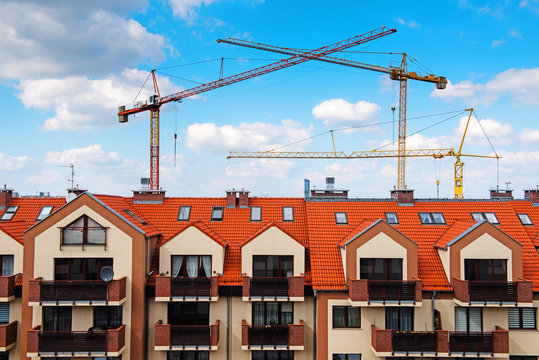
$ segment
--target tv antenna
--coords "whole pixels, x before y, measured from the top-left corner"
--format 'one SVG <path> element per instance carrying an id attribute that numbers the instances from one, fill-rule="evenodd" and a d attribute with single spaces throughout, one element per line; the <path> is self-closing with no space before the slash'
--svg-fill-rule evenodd
<path id="1" fill-rule="evenodd" d="M 65 179 L 71 184 L 70 189 L 74 189 L 74 176 L 75 174 L 74 169 L 74 165 L 75 164 L 71 163 L 68 165 L 58 165 L 58 167 L 69 167 L 71 170 L 71 175 L 70 179 Z"/>

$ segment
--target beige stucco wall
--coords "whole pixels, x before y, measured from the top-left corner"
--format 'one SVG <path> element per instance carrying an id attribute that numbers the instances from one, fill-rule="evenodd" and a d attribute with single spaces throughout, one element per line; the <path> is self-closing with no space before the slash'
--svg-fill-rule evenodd
<path id="1" fill-rule="evenodd" d="M 126 346 L 122 357 L 129 358 L 131 324 L 131 300 L 132 248 L 132 239 L 104 218 L 88 207 L 84 205 L 79 208 L 37 236 L 35 240 L 34 274 L 28 274 L 32 278 L 41 277 L 45 280 L 54 280 L 54 258 L 113 258 L 114 279 L 126 276 L 126 300 L 123 305 L 123 322 L 126 326 Z M 79 246 L 63 246 L 60 250 L 60 227 L 64 227 L 85 214 L 103 226 L 107 228 L 107 249 L 102 246 L 85 246 L 84 250 Z M 93 312 L 92 307 L 77 306 L 72 309 L 72 330 L 86 330 L 93 324 Z M 33 326 L 42 325 L 42 308 L 36 305 L 33 309 Z"/>
<path id="2" fill-rule="evenodd" d="M 14 274 L 23 273 L 23 245 L 18 242 L 2 231 L 0 229 L 0 255 L 14 255 Z"/>
<path id="3" fill-rule="evenodd" d="M 403 259 L 403 265 L 402 269 L 403 273 L 403 279 L 408 279 L 407 268 L 407 253 L 405 248 L 383 232 L 380 232 L 358 248 L 356 253 L 357 259 L 355 279 L 360 279 L 360 258 L 398 258 Z"/>
<path id="4" fill-rule="evenodd" d="M 443 266 L 445 273 L 445 275 L 448 280 L 448 282 L 451 282 L 450 275 L 451 274 L 450 269 L 450 258 L 449 260 L 450 255 L 450 251 L 447 250 L 449 249 L 445 249 L 437 248 L 437 251 Z"/>
<path id="5" fill-rule="evenodd" d="M 167 273 L 171 275 L 171 255 L 212 255 L 212 275 L 223 274 L 224 258 L 226 249 L 219 244 L 195 227 L 191 226 L 163 245 L 160 249 L 159 274 Z"/>
<path id="6" fill-rule="evenodd" d="M 305 248 L 295 240 L 276 227 L 271 227 L 242 247 L 242 272 L 248 276 L 252 276 L 252 263 L 253 255 L 294 255 L 294 276 L 299 276 L 305 273 Z"/>
<path id="7" fill-rule="evenodd" d="M 461 249 L 460 268 L 461 278 L 464 278 L 464 259 L 507 259 L 507 276 L 509 281 L 513 280 L 512 271 L 512 256 L 511 249 L 501 243 L 490 235 L 485 233 L 465 247 Z"/>
<path id="8" fill-rule="evenodd" d="M 19 296 L 10 302 L 10 307 L 9 322 L 18 321 L 17 328 L 17 342 L 16 346 L 9 351 L 9 359 L 20 359 L 20 352 L 21 330 L 21 322 L 22 316 L 21 312 L 22 308 L 22 300 Z"/>
<path id="9" fill-rule="evenodd" d="M 539 353 L 539 331 L 536 329 L 534 330 L 509 330 L 509 349 L 511 355 L 530 355 L 537 356 Z M 539 301 L 534 301 L 533 305 L 536 309 L 539 305 Z M 536 311 L 536 328 L 537 328 L 537 313 Z"/>

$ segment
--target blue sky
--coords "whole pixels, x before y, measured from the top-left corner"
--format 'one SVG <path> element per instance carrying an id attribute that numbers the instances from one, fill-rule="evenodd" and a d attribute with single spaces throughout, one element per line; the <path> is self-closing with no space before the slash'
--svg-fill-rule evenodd
<path id="1" fill-rule="evenodd" d="M 117 106 L 132 103 L 151 69 L 156 68 L 162 96 L 218 79 L 222 57 L 225 77 L 282 59 L 279 54 L 216 43 L 217 38 L 232 37 L 285 47 L 308 49 L 322 47 L 383 26 L 397 29 L 396 33 L 334 55 L 386 67 L 399 64 L 400 55 L 370 54 L 364 52 L 405 52 L 418 61 L 409 65 L 409 71 L 428 71 L 448 78 L 448 89 L 436 92 L 432 84 L 413 81 L 408 82 L 408 149 L 458 147 L 462 134 L 466 108 L 473 107 L 476 112 L 462 152 L 490 156 L 493 151 L 478 125 L 479 121 L 501 160 L 465 158 L 464 196 L 470 198 L 484 198 L 499 179 L 500 186 L 513 188 L 517 197 L 538 184 L 539 152 L 539 66 L 538 37 L 539 1 L 383 1 L 371 2 L 176 0 L 59 1 L 1 1 L 0 88 L 2 143 L 0 150 L 0 182 L 25 195 L 43 191 L 64 195 L 69 175 L 68 163 L 75 164 L 75 182 L 93 192 L 128 195 L 139 186 L 139 178 L 149 174 L 149 113 L 139 113 L 126 124 L 117 123 Z M 280 150 L 332 151 L 330 130 L 379 123 L 353 131 L 335 131 L 336 148 L 343 151 L 389 149 L 394 138 L 392 106 L 398 106 L 398 83 L 379 73 L 312 61 L 183 100 L 182 104 L 168 103 L 161 108 L 161 186 L 172 196 L 222 196 L 228 188 L 245 188 L 256 196 L 302 196 L 304 177 L 318 188 L 323 188 L 325 176 L 336 176 L 336 188 L 349 189 L 352 197 L 387 197 L 397 181 L 397 159 L 315 160 L 226 160 L 227 151 L 267 150 L 294 143 Z M 440 197 L 453 197 L 453 158 L 438 159 L 407 159 L 406 185 L 422 198 L 437 197 L 436 180 L 440 180 Z M 174 132 L 178 134 L 176 163 L 174 167 Z M 148 85 L 141 90 L 141 100 L 152 92 Z"/>

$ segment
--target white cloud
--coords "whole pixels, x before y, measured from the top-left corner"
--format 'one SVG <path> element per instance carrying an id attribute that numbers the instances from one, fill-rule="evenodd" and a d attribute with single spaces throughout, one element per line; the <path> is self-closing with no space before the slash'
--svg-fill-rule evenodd
<path id="1" fill-rule="evenodd" d="M 124 104 L 135 95 L 148 75 L 147 71 L 141 71 L 134 69 L 124 70 L 119 76 L 114 75 L 106 78 L 94 80 L 83 77 L 70 77 L 59 79 L 54 78 L 31 80 L 23 80 L 18 87 L 20 91 L 17 95 L 27 108 L 34 108 L 45 111 L 53 110 L 55 114 L 42 125 L 41 129 L 48 131 L 85 131 L 97 128 L 115 126 L 118 122 L 116 114 L 119 105 Z M 159 77 L 158 82 L 163 93 L 169 93 L 180 90 L 167 79 Z M 142 98 L 146 98 L 151 94 L 146 88 L 141 94 Z"/>
<path id="2" fill-rule="evenodd" d="M 203 6 L 207 6 L 216 1 L 217 0 L 169 0 L 169 4 L 173 10 L 173 14 L 180 17 L 188 22 L 192 22 L 197 15 L 196 10 Z"/>
<path id="3" fill-rule="evenodd" d="M 61 165 L 64 165 L 72 163 L 76 165 L 81 163 L 86 165 L 90 164 L 97 165 L 117 165 L 122 164 L 119 155 L 115 152 L 106 153 L 100 144 L 96 144 L 81 148 L 75 148 L 62 151 L 50 151 L 45 154 L 44 159 L 46 163 Z"/>
<path id="4" fill-rule="evenodd" d="M 449 101 L 460 98 L 470 98 L 474 96 L 479 91 L 484 87 L 479 84 L 474 84 L 470 81 L 463 81 L 459 83 L 454 84 L 449 80 L 445 90 L 434 89 L 430 96 L 434 98 L 440 98 Z"/>
<path id="5" fill-rule="evenodd" d="M 513 130 L 512 125 L 505 123 L 505 124 L 490 118 L 480 119 L 479 122 L 472 116 L 466 134 L 466 139 L 469 140 L 485 139 L 485 133 L 491 138 L 510 138 L 513 134 Z M 460 119 L 459 126 L 457 130 L 458 138 L 461 138 L 466 126 L 468 117 L 466 116 Z"/>
<path id="6" fill-rule="evenodd" d="M 419 28 L 420 26 L 420 24 L 415 21 L 411 20 L 409 20 L 407 21 L 401 18 L 398 18 L 396 19 L 399 24 L 410 27 L 411 28 Z"/>
<path id="7" fill-rule="evenodd" d="M 379 120 L 380 106 L 376 104 L 361 100 L 354 104 L 350 103 L 343 99 L 331 99 L 323 102 L 313 108 L 312 111 L 313 116 L 318 119 L 325 119 L 324 124 L 328 126 L 358 126 L 371 123 L 375 123 Z"/>
<path id="8" fill-rule="evenodd" d="M 290 144 L 310 137 L 314 126 L 305 127 L 300 123 L 289 119 L 285 119 L 278 125 L 260 122 L 248 123 L 242 123 L 238 126 L 228 125 L 218 126 L 214 123 L 197 123 L 190 125 L 187 129 L 185 144 L 189 149 L 202 149 L 217 152 L 223 152 L 227 150 L 240 150 L 244 151 L 267 150 L 275 148 L 279 146 Z M 312 142 L 307 140 L 283 149 L 284 150 L 302 150 Z"/>
<path id="9" fill-rule="evenodd" d="M 521 33 L 518 29 L 512 28 L 508 30 L 508 34 L 512 37 L 517 39 L 521 39 L 522 38 L 522 34 Z"/>
<path id="10" fill-rule="evenodd" d="M 502 40 L 493 40 L 491 44 L 492 47 L 494 48 L 502 45 L 506 43 L 506 41 Z"/>
<path id="11" fill-rule="evenodd" d="M 521 138 L 522 141 L 527 143 L 534 142 L 539 142 L 539 130 L 532 129 L 528 128 L 527 128 L 522 131 Z"/>
<path id="12" fill-rule="evenodd" d="M 252 177 L 264 179 L 268 178 L 281 179 L 287 178 L 290 171 L 294 166 L 294 162 L 290 160 L 262 159 L 255 159 L 248 161 L 227 166 L 225 170 L 226 177 Z"/>
<path id="13" fill-rule="evenodd" d="M 28 165 L 31 160 L 31 158 L 27 156 L 12 156 L 0 153 L 0 171 L 18 171 L 22 169 Z"/>

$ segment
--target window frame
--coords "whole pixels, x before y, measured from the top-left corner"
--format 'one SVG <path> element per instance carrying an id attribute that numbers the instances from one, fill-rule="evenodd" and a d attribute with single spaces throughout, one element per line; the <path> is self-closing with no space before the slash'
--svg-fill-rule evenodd
<path id="1" fill-rule="evenodd" d="M 463 311 L 465 312 L 466 320 L 466 330 L 463 331 L 465 332 L 476 332 L 479 330 L 470 330 L 470 311 L 479 311 L 480 315 L 480 320 L 481 328 L 479 331 L 483 332 L 483 308 L 479 307 L 462 307 L 456 306 L 455 308 L 454 306 L 455 327 L 455 331 L 459 331 L 462 332 L 462 330 L 456 330 L 456 312 L 459 311 Z M 463 309 L 461 310 L 456 310 L 458 309 Z"/>
<path id="2" fill-rule="evenodd" d="M 482 220 L 489 222 L 489 223 L 494 225 L 498 225 L 500 224 L 499 220 L 494 212 L 471 212 L 472 219 L 475 221 L 479 221 L 474 218 L 474 214 L 476 215 L 480 215 Z M 489 216 L 493 216 L 495 220 L 495 222 L 489 220 L 488 215 Z"/>
<path id="3" fill-rule="evenodd" d="M 334 213 L 335 217 L 335 221 L 336 225 L 348 225 L 347 213 L 345 212 L 336 212 Z M 344 222 L 340 221 L 339 220 L 339 215 L 343 216 L 344 214 Z"/>
<path id="4" fill-rule="evenodd" d="M 250 209 L 250 221 L 253 222 L 261 222 L 262 220 L 262 207 L 260 206 L 251 206 Z M 259 218 L 257 219 L 256 220 L 253 216 L 253 210 L 255 209 L 259 209 Z"/>
<path id="5" fill-rule="evenodd" d="M 389 224 L 399 224 L 398 216 L 396 212 L 385 212 L 386 223 L 387 222 Z M 394 215 L 396 222 L 391 222 L 388 217 L 388 214 L 390 214 Z"/>
<path id="6" fill-rule="evenodd" d="M 190 216 L 192 207 L 190 206 L 180 206 L 178 214 L 177 221 L 187 222 L 190 220 Z M 187 218 L 185 219 L 180 218 L 180 217 L 182 213 L 182 209 L 188 209 Z"/>
<path id="7" fill-rule="evenodd" d="M 223 221 L 224 217 L 224 207 L 222 206 L 214 206 L 212 209 L 211 217 L 211 221 Z M 216 211 L 220 211 L 219 210 L 221 211 L 220 217 L 216 217 L 215 214 Z"/>
<path id="8" fill-rule="evenodd" d="M 530 214 L 524 213 L 517 213 L 517 215 L 520 221 L 523 226 L 534 226 L 534 224 L 529 215 Z M 525 217 L 529 222 L 530 223 L 525 223 L 522 218 L 523 217 Z"/>
<path id="9" fill-rule="evenodd" d="M 265 301 L 258 302 L 253 302 L 251 317 L 253 320 L 253 326 L 254 324 L 254 319 L 258 317 L 255 316 L 255 310 L 258 307 L 254 304 L 263 305 L 263 312 L 264 322 L 263 320 L 264 325 L 254 325 L 257 326 L 271 326 L 275 325 L 282 326 L 286 326 L 294 323 L 294 302 L 289 302 L 275 301 L 271 302 Z M 269 314 L 268 305 L 269 304 L 277 305 L 277 310 L 278 324 L 270 324 L 268 318 Z M 291 312 L 285 311 L 283 313 L 283 304 L 287 305 L 290 304 L 292 310 Z M 292 319 L 290 323 L 285 323 L 284 314 L 291 314 L 291 319 Z"/>
<path id="10" fill-rule="evenodd" d="M 54 208 L 54 206 L 52 206 L 46 205 L 45 207 L 44 205 L 40 211 L 40 212 L 36 218 L 36 221 L 41 221 L 48 217 L 52 212 Z M 45 209 L 51 209 L 47 212 L 49 213 L 44 214 Z"/>
<path id="11" fill-rule="evenodd" d="M 361 353 L 347 353 L 345 354 L 332 354 L 332 360 L 361 360 Z M 385 358 L 388 359 L 393 359 L 391 358 Z"/>
<path id="12" fill-rule="evenodd" d="M 406 332 L 410 331 L 414 331 L 415 312 L 414 307 L 386 307 L 384 317 L 385 315 L 385 329 L 391 329 L 388 325 L 389 321 L 388 316 L 388 312 L 395 312 L 397 315 L 397 327 L 400 329 L 395 330 L 394 328 L 390 330 L 397 331 L 404 331 Z M 404 316 L 403 313 L 409 311 L 411 312 L 410 323 L 411 330 L 402 330 L 403 320 Z"/>
<path id="13" fill-rule="evenodd" d="M 188 255 L 178 254 L 172 254 L 170 258 L 170 276 L 173 278 L 177 277 L 194 279 L 199 278 L 210 278 L 213 274 L 213 258 L 211 254 Z M 188 276 L 187 263 L 187 256 L 196 256 L 198 265 L 197 266 L 197 277 L 192 277 Z M 178 276 L 174 276 L 173 271 L 173 265 L 175 261 L 175 258 L 180 258 L 178 257 L 182 257 L 182 264 L 179 270 Z M 210 276 L 205 276 L 205 272 L 202 257 L 210 257 Z"/>
<path id="14" fill-rule="evenodd" d="M 83 215 L 68 225 L 60 228 L 60 250 L 64 246 L 82 246 L 83 251 L 85 246 L 104 246 L 105 250 L 107 249 L 107 233 L 108 227 L 105 227 L 89 217 L 88 215 Z M 84 225 L 81 229 L 82 229 L 82 243 L 64 243 L 64 231 L 67 229 L 77 229 L 81 227 L 72 227 L 70 226 L 81 219 L 82 217 Z M 100 243 L 88 242 L 88 229 L 96 229 L 103 230 L 104 234 L 104 242 Z M 88 219 L 93 221 L 100 226 L 98 227 L 88 227 Z"/>
<path id="15" fill-rule="evenodd" d="M 333 329 L 347 329 L 345 328 L 360 329 L 361 327 L 361 307 L 355 306 L 343 306 L 345 305 L 339 306 L 335 305 L 333 306 L 332 307 L 332 325 Z M 335 309 L 338 308 L 343 308 L 344 310 L 344 322 L 345 322 L 344 326 L 339 326 L 335 324 Z M 350 323 L 350 309 L 357 309 L 358 322 L 358 326 L 351 326 Z"/>
<path id="16" fill-rule="evenodd" d="M 294 222 L 295 216 L 294 211 L 294 207 L 290 206 L 283 206 L 282 209 L 282 221 L 285 222 Z M 287 219 L 285 215 L 285 209 L 291 209 L 291 219 Z"/>
<path id="17" fill-rule="evenodd" d="M 510 307 L 512 308 L 508 308 L 508 329 L 527 330 L 536 330 L 537 328 L 537 308 L 533 307 Z M 533 309 L 533 320 L 534 326 L 532 327 L 525 327 L 524 324 L 524 317 L 523 310 L 526 309 Z M 509 311 L 518 311 L 518 327 L 514 327 L 510 326 L 509 317 Z"/>
<path id="18" fill-rule="evenodd" d="M 403 280 L 404 274 L 403 267 L 404 259 L 400 258 L 360 258 L 360 279 L 364 279 L 377 281 L 384 281 Z M 400 279 L 390 279 L 391 269 L 391 265 L 393 261 L 400 262 Z M 383 261 L 383 268 L 384 272 L 382 274 L 386 276 L 384 279 L 376 279 L 376 274 L 381 274 L 375 272 L 376 266 L 376 261 Z M 362 268 L 367 265 L 370 269 L 370 272 L 366 275 L 370 274 L 373 278 L 369 279 L 369 277 L 362 277 L 363 273 Z M 368 260 L 370 264 L 366 263 Z M 364 265 L 362 267 L 362 262 Z"/>
<path id="19" fill-rule="evenodd" d="M 291 269 L 292 276 L 294 276 L 294 255 L 262 255 L 254 254 L 252 256 L 253 274 L 252 272 L 253 277 L 259 277 L 255 275 L 255 263 L 264 262 L 264 271 L 265 275 L 260 277 L 272 278 L 276 278 L 274 277 L 268 275 L 268 265 L 269 261 L 268 261 L 270 257 L 276 257 L 278 262 L 278 266 L 277 273 L 282 274 L 285 270 L 283 264 L 283 260 L 289 260 L 292 266 Z M 278 276 L 277 278 L 284 277 L 288 277 L 286 276 Z M 264 257 L 263 261 L 260 260 Z"/>
<path id="20" fill-rule="evenodd" d="M 130 216 L 143 225 L 148 225 L 148 222 L 146 221 L 138 215 L 136 214 L 131 210 L 127 209 L 123 209 L 124 212 Z"/>
<path id="21" fill-rule="evenodd" d="M 447 224 L 445 220 L 445 218 L 442 212 L 418 212 L 418 215 L 420 219 L 421 224 L 424 225 L 445 225 Z M 434 215 L 438 215 L 442 218 L 442 222 L 436 221 Z M 425 222 L 423 217 L 422 216 L 422 215 L 426 215 L 429 220 L 429 222 Z"/>
<path id="22" fill-rule="evenodd" d="M 8 221 L 12 220 L 19 208 L 19 206 L 8 206 L 5 210 L 1 217 L 0 216 L 0 221 Z M 9 215 L 9 219 L 8 217 Z"/>

